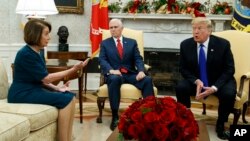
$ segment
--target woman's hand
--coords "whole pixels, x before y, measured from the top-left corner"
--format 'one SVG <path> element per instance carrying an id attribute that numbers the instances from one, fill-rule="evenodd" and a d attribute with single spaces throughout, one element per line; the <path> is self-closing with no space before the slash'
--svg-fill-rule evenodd
<path id="1" fill-rule="evenodd" d="M 73 67 L 75 70 L 79 70 L 86 66 L 88 63 L 90 59 L 91 58 L 87 58 L 85 61 L 81 61 L 74 65 Z"/>
<path id="2" fill-rule="evenodd" d="M 70 81 L 67 82 L 63 85 L 62 86 L 58 86 L 58 87 L 57 91 L 62 92 L 70 91 L 69 86 Z"/>

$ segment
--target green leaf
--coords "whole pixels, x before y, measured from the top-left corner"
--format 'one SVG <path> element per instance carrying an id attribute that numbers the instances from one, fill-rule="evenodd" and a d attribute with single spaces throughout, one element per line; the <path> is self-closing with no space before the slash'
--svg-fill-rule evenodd
<path id="1" fill-rule="evenodd" d="M 125 141 L 125 140 L 122 133 L 119 133 L 118 136 L 118 141 Z"/>
<path id="2" fill-rule="evenodd" d="M 152 111 L 152 108 L 142 108 L 141 110 L 142 114 L 145 114 Z"/>

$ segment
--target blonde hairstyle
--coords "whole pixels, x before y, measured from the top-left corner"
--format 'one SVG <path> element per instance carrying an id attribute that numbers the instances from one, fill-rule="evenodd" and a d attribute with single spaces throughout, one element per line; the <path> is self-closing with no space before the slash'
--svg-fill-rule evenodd
<path id="1" fill-rule="evenodd" d="M 208 26 L 207 27 L 210 31 L 211 33 L 212 31 L 212 27 L 213 29 L 211 20 L 208 19 L 204 17 L 196 17 L 198 18 L 194 18 L 191 23 L 192 25 L 198 23 L 204 23 Z"/>

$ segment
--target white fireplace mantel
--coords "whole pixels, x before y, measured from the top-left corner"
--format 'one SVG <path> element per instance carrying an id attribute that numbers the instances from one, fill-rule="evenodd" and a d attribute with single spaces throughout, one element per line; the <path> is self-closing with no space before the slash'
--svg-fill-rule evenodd
<path id="1" fill-rule="evenodd" d="M 154 50 L 158 49 L 164 51 L 179 50 L 179 45 L 181 41 L 192 36 L 192 32 L 191 23 L 192 18 L 191 15 L 177 14 L 138 14 L 118 13 L 109 13 L 109 18 L 115 18 L 123 20 L 124 27 L 140 30 L 144 30 L 144 45 L 146 50 Z M 212 21 L 213 25 L 213 31 L 221 31 L 225 30 L 230 29 L 230 23 L 232 19 L 232 15 L 205 15 Z"/>
<path id="2" fill-rule="evenodd" d="M 192 18 L 192 16 L 188 14 L 144 14 L 138 13 L 134 14 L 128 13 L 109 13 L 109 17 L 111 18 L 128 19 L 149 19 L 153 20 L 157 19 L 168 20 L 191 20 Z M 206 15 L 206 17 L 212 20 L 220 20 L 224 21 L 226 20 L 230 20 L 232 19 L 232 15 L 217 15 L 209 14 L 211 15 Z"/>

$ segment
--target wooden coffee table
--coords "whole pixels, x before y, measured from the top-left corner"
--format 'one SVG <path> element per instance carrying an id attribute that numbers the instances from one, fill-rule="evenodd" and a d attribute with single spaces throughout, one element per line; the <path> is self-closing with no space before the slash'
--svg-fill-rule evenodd
<path id="1" fill-rule="evenodd" d="M 199 131 L 198 140 L 196 141 L 210 141 L 209 137 L 208 132 L 205 121 L 201 121 L 203 120 L 199 121 L 198 120 Z M 117 127 L 111 134 L 106 141 L 116 141 L 118 140 L 118 136 L 119 132 Z"/>

